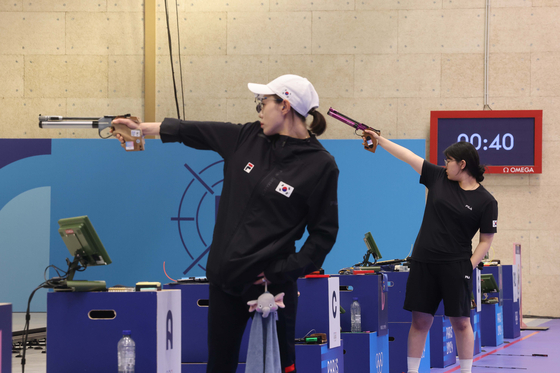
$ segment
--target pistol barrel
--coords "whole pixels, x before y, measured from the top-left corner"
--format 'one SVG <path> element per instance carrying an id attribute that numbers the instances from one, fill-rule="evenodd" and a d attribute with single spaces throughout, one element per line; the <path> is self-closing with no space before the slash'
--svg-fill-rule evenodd
<path id="1" fill-rule="evenodd" d="M 327 114 L 340 121 L 356 129 L 357 130 L 362 130 L 369 129 L 371 128 L 362 123 L 358 122 L 353 119 L 348 117 L 332 108 L 329 108 Z"/>
<path id="2" fill-rule="evenodd" d="M 61 120 L 39 120 L 39 128 L 97 128 L 97 120 L 93 121 L 77 121 L 73 120 L 69 121 Z"/>

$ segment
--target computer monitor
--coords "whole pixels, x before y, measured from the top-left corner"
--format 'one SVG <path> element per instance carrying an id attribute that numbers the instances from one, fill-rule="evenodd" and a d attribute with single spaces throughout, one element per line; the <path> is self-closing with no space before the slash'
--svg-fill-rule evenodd
<path id="1" fill-rule="evenodd" d="M 378 248 L 370 232 L 367 232 L 365 235 L 364 239 L 363 239 L 367 247 L 367 251 L 363 258 L 363 262 L 355 264 L 354 267 L 371 267 L 382 257 Z M 372 264 L 369 260 L 370 256 L 374 256 L 374 261 Z"/>
<path id="2" fill-rule="evenodd" d="M 72 262 L 68 259 L 67 260 L 69 267 L 65 281 L 64 287 L 77 291 L 97 290 L 101 290 L 101 283 L 104 287 L 104 281 L 87 282 L 81 281 L 73 281 L 76 270 L 82 270 L 90 266 L 107 265 L 112 263 L 110 258 L 87 215 L 78 217 L 60 219 L 58 223 L 60 227 L 58 231 L 70 253 L 74 258 Z"/>
<path id="3" fill-rule="evenodd" d="M 372 255 L 374 258 L 375 262 L 382 258 L 382 256 L 371 234 L 371 232 L 367 232 L 364 237 L 364 241 L 368 249 L 368 253 Z"/>
<path id="4" fill-rule="evenodd" d="M 481 274 L 481 293 L 490 293 L 497 292 L 499 291 L 499 287 L 493 275 L 494 274 Z"/>

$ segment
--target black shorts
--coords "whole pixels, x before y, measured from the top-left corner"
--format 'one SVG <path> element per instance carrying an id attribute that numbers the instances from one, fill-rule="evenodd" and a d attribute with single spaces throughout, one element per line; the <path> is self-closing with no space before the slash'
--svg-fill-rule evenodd
<path id="1" fill-rule="evenodd" d="M 447 317 L 470 317 L 472 286 L 473 267 L 470 259 L 458 261 L 443 263 L 426 263 L 415 261 L 411 262 L 409 276 L 407 281 L 405 302 L 403 307 L 405 310 L 422 312 L 434 315 L 442 299 L 444 303 L 444 312 Z"/>

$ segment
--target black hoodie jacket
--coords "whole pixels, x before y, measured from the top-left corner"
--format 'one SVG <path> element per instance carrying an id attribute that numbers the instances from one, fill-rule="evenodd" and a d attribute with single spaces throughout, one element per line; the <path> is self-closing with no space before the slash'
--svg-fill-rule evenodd
<path id="1" fill-rule="evenodd" d="M 307 139 L 297 139 L 280 135 L 264 136 L 259 122 L 238 125 L 230 123 L 183 121 L 167 118 L 163 122 L 159 131 L 163 142 L 179 142 L 196 149 L 217 151 L 224 159 L 224 182 L 207 265 L 207 277 L 211 283 L 234 295 L 240 295 L 249 288 L 261 272 L 273 283 L 294 282 L 299 277 L 319 269 L 335 242 L 338 230 L 337 184 L 339 171 L 333 156 L 329 154 L 313 135 Z M 296 253 L 295 242 L 301 238 L 307 225 L 309 236 L 300 250 Z"/>

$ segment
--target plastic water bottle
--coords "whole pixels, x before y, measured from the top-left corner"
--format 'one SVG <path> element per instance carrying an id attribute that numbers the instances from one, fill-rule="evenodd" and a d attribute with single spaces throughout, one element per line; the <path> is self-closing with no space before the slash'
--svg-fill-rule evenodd
<path id="1" fill-rule="evenodd" d="M 353 302 L 351 306 L 351 332 L 354 333 L 358 333 L 362 331 L 361 324 L 361 308 L 357 297 L 353 297 Z"/>
<path id="2" fill-rule="evenodd" d="M 135 343 L 130 336 L 132 332 L 129 330 L 123 330 L 123 337 L 119 340 L 118 345 L 118 373 L 134 373 L 135 369 Z"/>

